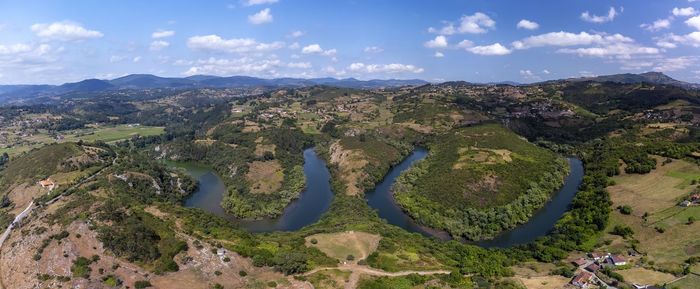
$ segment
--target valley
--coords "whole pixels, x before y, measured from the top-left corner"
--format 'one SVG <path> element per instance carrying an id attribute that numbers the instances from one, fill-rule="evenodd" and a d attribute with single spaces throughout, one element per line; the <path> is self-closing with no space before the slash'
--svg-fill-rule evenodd
<path id="1" fill-rule="evenodd" d="M 358 88 L 327 85 L 250 85 L 243 92 L 221 87 L 164 89 L 154 94 L 113 87 L 95 92 L 71 92 L 50 99 L 54 106 L 28 103 L 3 107 L 3 130 L 12 138 L 0 170 L 0 224 L 5 228 L 33 201 L 33 209 L 13 226 L 0 251 L 0 284 L 6 288 L 68 287 L 113 288 L 435 288 L 567 288 L 593 270 L 586 283 L 602 282 L 613 288 L 628 288 L 636 283 L 668 283 L 690 289 L 700 255 L 696 242 L 698 169 L 700 100 L 697 90 L 668 84 L 589 81 L 564 80 L 517 86 L 458 82 L 377 88 Z M 17 135 L 18 124 L 32 136 Z M 602 265 L 596 270 L 587 267 L 596 261 Z M 597 260 L 590 253 L 606 255 Z"/>

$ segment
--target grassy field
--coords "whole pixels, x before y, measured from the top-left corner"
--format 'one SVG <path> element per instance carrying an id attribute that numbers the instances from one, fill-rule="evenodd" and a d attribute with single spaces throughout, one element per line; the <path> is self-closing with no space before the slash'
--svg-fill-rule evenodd
<path id="1" fill-rule="evenodd" d="M 347 271 L 333 270 L 323 270 L 308 276 L 308 280 L 315 288 L 320 289 L 328 289 L 345 288 L 345 285 L 349 280 L 351 272 Z"/>
<path id="2" fill-rule="evenodd" d="M 277 160 L 273 160 L 269 161 L 255 161 L 249 164 L 249 170 L 246 176 L 246 178 L 250 184 L 250 191 L 255 194 L 270 194 L 280 189 L 284 176 L 283 169 Z"/>
<path id="3" fill-rule="evenodd" d="M 58 142 L 76 142 L 80 140 L 91 142 L 98 140 L 106 142 L 112 142 L 127 139 L 137 135 L 144 136 L 161 135 L 164 131 L 164 127 L 139 126 L 119 125 L 113 126 L 88 128 L 63 132 L 64 140 L 58 140 L 48 135 L 47 131 L 41 131 L 31 136 L 18 138 L 19 143 L 10 147 L 6 147 L 0 148 L 0 154 L 7 152 L 10 156 L 14 156 L 32 149 L 41 147 L 47 144 Z"/>
<path id="4" fill-rule="evenodd" d="M 700 284 L 700 276 L 691 274 L 684 278 L 669 284 L 671 286 L 668 288 L 689 289 L 696 289 L 698 288 L 698 284 Z"/>
<path id="5" fill-rule="evenodd" d="M 317 234 L 306 237 L 306 245 L 310 247 L 315 247 L 330 257 L 337 259 L 342 262 L 346 261 L 355 262 L 365 259 L 377 249 L 381 236 L 363 232 L 349 231 L 347 232 L 325 234 Z M 354 256 L 353 260 L 346 260 L 349 255 Z"/>
<path id="6" fill-rule="evenodd" d="M 700 179 L 700 169 L 697 165 L 681 160 L 677 160 L 665 165 L 660 165 L 654 170 L 647 174 L 642 175 L 636 174 L 623 174 L 613 178 L 616 185 L 607 188 L 611 195 L 611 199 L 615 205 L 628 205 L 632 207 L 634 215 L 641 216 L 646 212 L 652 215 L 651 220 L 654 213 L 663 213 L 662 211 L 675 206 L 681 197 L 689 193 L 692 188 L 690 184 L 692 180 Z M 661 158 L 656 161 L 660 163 Z"/>
<path id="7" fill-rule="evenodd" d="M 643 268 L 632 268 L 630 269 L 617 271 L 617 273 L 621 274 L 624 278 L 630 282 L 641 284 L 664 284 L 673 280 L 676 278 L 674 275 L 651 270 Z"/>
<path id="8" fill-rule="evenodd" d="M 614 177 L 616 185 L 608 187 L 613 203 L 613 208 L 620 206 L 627 205 L 632 208 L 632 215 L 624 215 L 617 211 L 612 213 L 608 231 L 617 225 L 627 225 L 635 231 L 634 238 L 640 243 L 636 246 L 640 252 L 647 254 L 647 259 L 656 267 L 671 270 L 679 270 L 681 264 L 690 256 L 700 256 L 700 223 L 686 224 L 689 217 L 700 219 L 700 207 L 694 207 L 684 208 L 677 206 L 679 199 L 688 194 L 697 185 L 691 185 L 691 181 L 700 178 L 700 169 L 694 164 L 680 160 L 675 160 L 668 164 L 661 166 L 647 174 L 625 174 Z M 628 245 L 616 237 L 604 236 L 609 239 L 617 239 L 607 249 L 612 251 L 621 250 Z M 644 213 L 648 213 L 647 220 L 643 218 Z"/>

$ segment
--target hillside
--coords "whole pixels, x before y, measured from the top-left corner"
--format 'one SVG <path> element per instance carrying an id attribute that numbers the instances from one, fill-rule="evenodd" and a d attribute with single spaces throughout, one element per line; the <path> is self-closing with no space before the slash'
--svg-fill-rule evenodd
<path id="1" fill-rule="evenodd" d="M 551 152 L 531 144 L 499 125 L 482 125 L 448 132 L 429 143 L 429 157 L 403 175 L 393 189 L 396 200 L 417 221 L 434 228 L 448 230 L 453 236 L 464 236 L 474 240 L 492 237 L 501 231 L 526 221 L 533 212 L 544 204 L 552 193 L 559 188 L 568 169 L 563 159 Z"/>

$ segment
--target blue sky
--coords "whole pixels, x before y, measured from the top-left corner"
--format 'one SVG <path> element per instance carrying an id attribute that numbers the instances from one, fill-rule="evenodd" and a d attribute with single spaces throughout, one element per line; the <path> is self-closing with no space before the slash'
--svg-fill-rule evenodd
<path id="1" fill-rule="evenodd" d="M 0 4 L 0 84 L 35 83 L 61 83 L 90 78 L 113 78 L 132 73 L 149 73 L 162 76 L 217 75 L 247 75 L 263 77 L 290 77 L 421 78 L 429 81 L 462 80 L 477 82 L 504 81 L 530 82 L 561 78 L 631 72 L 662 71 L 681 80 L 700 82 L 700 0 L 627 1 L 563 0 L 516 1 L 496 0 L 450 1 L 409 0 L 399 1 L 371 0 L 335 1 L 286 0 L 180 1 L 3 0 Z"/>

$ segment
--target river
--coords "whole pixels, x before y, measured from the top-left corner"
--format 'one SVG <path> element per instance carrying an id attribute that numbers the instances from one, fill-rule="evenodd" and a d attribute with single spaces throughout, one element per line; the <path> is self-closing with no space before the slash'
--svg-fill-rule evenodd
<path id="1" fill-rule="evenodd" d="M 199 181 L 199 188 L 184 204 L 188 207 L 196 207 L 229 220 L 252 232 L 293 231 L 316 222 L 329 207 L 333 197 L 330 184 L 330 174 L 323 160 L 318 157 L 313 149 L 306 149 L 304 153 L 304 170 L 306 178 L 306 187 L 299 199 L 292 202 L 280 217 L 273 219 L 251 220 L 242 220 L 225 213 L 220 204 L 226 189 L 224 183 L 210 168 L 191 164 L 176 164 L 185 169 Z M 566 177 L 563 187 L 553 195 L 543 208 L 537 211 L 527 223 L 518 226 L 499 235 L 493 239 L 474 243 L 484 247 L 509 247 L 530 242 L 550 232 L 558 220 L 568 209 L 583 178 L 583 166 L 579 159 L 569 158 L 570 174 Z M 420 226 L 395 203 L 390 189 L 399 175 L 418 161 L 426 157 L 428 152 L 424 149 L 418 148 L 398 164 L 392 168 L 374 190 L 364 195 L 368 204 L 377 211 L 380 217 L 397 226 L 409 231 L 444 239 L 449 239 L 449 233 Z"/>
<path id="2" fill-rule="evenodd" d="M 252 232 L 289 231 L 298 230 L 307 225 L 314 223 L 319 220 L 322 214 L 327 211 L 331 203 L 333 196 L 330 183 L 330 174 L 323 160 L 321 160 L 312 148 L 304 150 L 304 170 L 306 181 L 306 187 L 298 199 L 294 201 L 286 208 L 281 216 L 277 218 L 269 218 L 257 220 L 243 220 L 226 213 L 220 205 L 227 188 L 222 180 L 210 168 L 191 164 L 177 164 L 177 166 L 185 168 L 190 174 L 198 180 L 199 186 L 197 190 L 185 203 L 185 207 L 196 207 L 231 221 Z"/>

